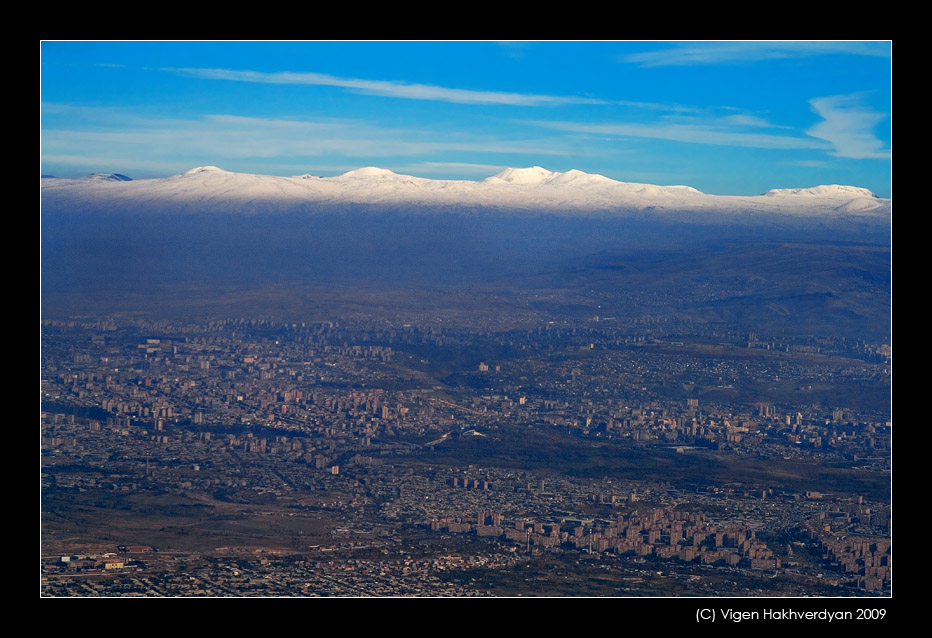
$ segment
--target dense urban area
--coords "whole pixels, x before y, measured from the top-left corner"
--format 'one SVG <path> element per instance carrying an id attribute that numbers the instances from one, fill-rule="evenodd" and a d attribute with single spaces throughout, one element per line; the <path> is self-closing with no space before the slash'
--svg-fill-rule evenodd
<path id="1" fill-rule="evenodd" d="M 506 324 L 490 313 L 484 321 L 433 318 L 355 317 L 309 322 L 238 319 L 182 322 L 132 318 L 41 321 L 42 594 L 48 596 L 716 596 L 886 596 L 891 588 L 890 346 L 839 337 L 757 334 L 674 318 L 632 319 L 597 315 Z"/>

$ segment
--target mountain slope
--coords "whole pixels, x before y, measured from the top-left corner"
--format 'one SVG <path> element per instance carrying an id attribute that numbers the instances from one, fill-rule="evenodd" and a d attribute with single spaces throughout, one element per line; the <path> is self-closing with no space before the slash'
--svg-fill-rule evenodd
<path id="1" fill-rule="evenodd" d="M 833 220 L 854 217 L 884 222 L 890 218 L 891 203 L 864 189 L 838 185 L 799 189 L 772 190 L 760 196 L 726 196 L 705 194 L 689 186 L 663 186 L 622 182 L 574 170 L 562 173 L 538 167 L 519 169 L 510 168 L 482 181 L 434 180 L 398 174 L 369 166 L 334 177 L 297 176 L 281 177 L 229 172 L 209 165 L 166 178 L 123 181 L 125 176 L 96 176 L 75 180 L 48 178 L 41 180 L 42 203 L 45 211 L 111 211 L 147 210 L 192 213 L 250 214 L 278 212 L 308 212 L 335 207 L 362 206 L 440 209 L 449 211 L 506 210 L 578 216 L 591 215 L 640 218 L 644 216 L 687 220 L 692 223 L 753 223 L 782 218 Z"/>
<path id="2" fill-rule="evenodd" d="M 263 314 L 277 308 L 317 308 L 309 294 L 335 294 L 366 313 L 366 295 L 433 290 L 449 305 L 467 290 L 480 290 L 465 306 L 485 313 L 485 290 L 498 290 L 518 311 L 538 320 L 556 313 L 697 320 L 824 333 L 836 330 L 853 335 L 888 334 L 890 204 L 859 188 L 831 186 L 768 193 L 753 197 L 712 196 L 688 187 L 626 183 L 578 171 L 554 172 L 538 167 L 507 170 L 482 181 L 432 180 L 366 167 L 335 177 L 276 177 L 234 173 L 206 165 L 168 178 L 125 181 L 104 178 L 42 179 L 41 250 L 41 301 L 43 312 L 63 316 L 102 312 L 197 313 L 205 304 Z"/>

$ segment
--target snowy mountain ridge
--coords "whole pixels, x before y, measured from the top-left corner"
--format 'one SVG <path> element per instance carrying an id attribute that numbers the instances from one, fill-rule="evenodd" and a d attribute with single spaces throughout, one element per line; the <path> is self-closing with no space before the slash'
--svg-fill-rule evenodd
<path id="1" fill-rule="evenodd" d="M 830 185 L 792 189 L 775 189 L 758 196 L 708 195 L 688 186 L 667 186 L 622 182 L 600 175 L 580 171 L 554 172 L 538 166 L 523 168 L 509 168 L 481 181 L 431 179 L 399 174 L 386 169 L 371 167 L 359 168 L 335 177 L 320 177 L 309 174 L 287 177 L 230 172 L 214 166 L 203 166 L 166 178 L 132 180 L 123 175 L 98 173 L 79 179 L 42 178 L 41 185 L 43 207 L 53 210 L 63 206 L 107 210 L 158 208 L 189 212 L 244 213 L 279 212 L 298 209 L 310 212 L 316 207 L 358 205 L 412 206 L 454 210 L 496 209 L 581 215 L 597 213 L 618 216 L 645 214 L 669 217 L 684 215 L 692 221 L 709 216 L 717 218 L 761 214 L 800 218 L 849 216 L 887 218 L 891 213 L 891 200 L 879 198 L 867 189 L 852 186 Z"/>

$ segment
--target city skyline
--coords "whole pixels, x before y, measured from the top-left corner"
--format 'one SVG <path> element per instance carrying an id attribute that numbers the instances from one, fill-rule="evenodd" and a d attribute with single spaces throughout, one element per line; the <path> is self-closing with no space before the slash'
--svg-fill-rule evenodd
<path id="1" fill-rule="evenodd" d="M 229 171 L 278 175 L 335 175 L 367 165 L 434 179 L 481 180 L 505 168 L 539 165 L 553 171 L 581 170 L 621 181 L 687 185 L 712 194 L 754 195 L 770 189 L 844 184 L 868 188 L 881 197 L 890 197 L 891 42 L 68 42 L 41 42 L 41 171 L 65 178 L 100 171 L 126 173 L 135 179 L 177 174 L 199 165 L 216 165 Z"/>

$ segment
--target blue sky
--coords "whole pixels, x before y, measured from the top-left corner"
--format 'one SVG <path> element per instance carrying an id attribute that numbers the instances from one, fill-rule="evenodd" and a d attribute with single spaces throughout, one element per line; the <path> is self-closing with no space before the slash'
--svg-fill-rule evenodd
<path id="1" fill-rule="evenodd" d="M 891 42 L 82 42 L 41 42 L 41 173 L 70 177 L 96 172 L 118 172 L 137 178 L 175 175 L 197 166 L 215 165 L 230 171 L 283 175 L 333 175 L 364 166 L 377 166 L 401 173 L 431 178 L 480 180 L 508 167 L 542 166 L 555 171 L 577 169 L 623 181 L 688 185 L 708 193 L 750 195 L 770 189 L 842 184 L 866 187 L 883 197 L 891 197 Z"/>

